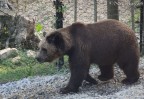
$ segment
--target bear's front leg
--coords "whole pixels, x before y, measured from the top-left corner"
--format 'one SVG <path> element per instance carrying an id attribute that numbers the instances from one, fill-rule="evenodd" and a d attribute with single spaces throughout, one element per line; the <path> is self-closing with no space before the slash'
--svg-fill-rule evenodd
<path id="1" fill-rule="evenodd" d="M 102 81 L 106 81 L 112 79 L 114 74 L 113 73 L 113 65 L 106 65 L 102 66 L 99 66 L 101 73 L 102 74 L 98 76 L 98 79 Z"/>
<path id="2" fill-rule="evenodd" d="M 72 92 L 78 92 L 79 86 L 81 86 L 83 80 L 86 79 L 89 69 L 89 66 L 87 66 L 83 64 L 84 65 L 80 64 L 78 65 L 72 65 L 70 66 L 71 76 L 68 84 L 65 88 L 61 88 L 60 91 L 60 93 L 64 94 Z"/>

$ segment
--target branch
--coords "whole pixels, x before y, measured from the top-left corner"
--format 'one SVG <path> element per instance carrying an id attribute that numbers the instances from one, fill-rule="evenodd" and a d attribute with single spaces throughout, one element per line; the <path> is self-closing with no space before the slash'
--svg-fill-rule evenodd
<path id="1" fill-rule="evenodd" d="M 15 12 L 8 9 L 2 8 L 0 8 L 0 13 L 1 11 L 0 15 L 3 15 L 15 16 Z M 1 13 L 2 13 L 3 14 L 1 14 Z"/>

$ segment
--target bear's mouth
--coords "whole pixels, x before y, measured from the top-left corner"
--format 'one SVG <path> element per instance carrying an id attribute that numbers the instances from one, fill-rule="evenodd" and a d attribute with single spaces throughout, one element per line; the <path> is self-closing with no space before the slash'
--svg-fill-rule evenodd
<path id="1" fill-rule="evenodd" d="M 51 57 L 48 57 L 42 61 L 46 62 L 51 62 L 56 58 Z"/>
<path id="2" fill-rule="evenodd" d="M 53 56 L 55 57 L 47 58 L 45 62 L 52 62 L 58 58 L 60 58 L 56 55 Z"/>
<path id="3" fill-rule="evenodd" d="M 42 63 L 51 61 L 51 59 L 44 57 L 46 58 L 44 58 L 37 56 L 36 59 L 39 63 Z"/>
<path id="4" fill-rule="evenodd" d="M 50 62 L 54 61 L 55 59 L 59 58 L 59 55 L 55 53 L 54 55 L 53 53 L 53 57 L 46 55 L 48 56 L 44 58 L 40 57 L 36 57 L 36 58 L 39 63 Z"/>
<path id="5" fill-rule="evenodd" d="M 52 59 L 48 59 L 44 62 L 52 62 L 54 60 Z"/>

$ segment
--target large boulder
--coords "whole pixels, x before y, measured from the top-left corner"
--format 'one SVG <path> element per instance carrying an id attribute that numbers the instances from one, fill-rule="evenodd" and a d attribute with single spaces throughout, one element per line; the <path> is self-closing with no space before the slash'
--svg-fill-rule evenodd
<path id="1" fill-rule="evenodd" d="M 38 44 L 40 40 L 34 33 L 35 33 L 35 24 L 34 20 L 30 20 L 29 18 L 22 16 L 18 15 L 13 17 L 14 16 L 10 16 L 4 15 L 2 16 L 0 16 L 0 19 L 2 19 L 2 21 L 0 21 L 1 26 L 0 24 L 1 29 L 0 30 L 0 49 L 2 49 L 8 47 L 14 47 L 28 49 L 36 49 Z"/>
<path id="2" fill-rule="evenodd" d="M 0 60 L 3 60 L 9 58 L 13 58 L 17 56 L 18 54 L 18 50 L 15 48 L 5 48 L 7 49 L 0 50 Z"/>
<path id="3" fill-rule="evenodd" d="M 33 0 L 26 0 L 19 0 L 21 1 L 14 0 L 10 0 L 10 3 L 9 0 L 0 0 L 0 49 L 11 47 L 17 47 L 27 49 L 36 49 L 38 44 L 40 40 L 39 39 L 34 33 L 35 33 L 35 21 L 32 19 L 31 21 L 29 18 L 19 15 L 16 14 L 15 6 L 13 6 L 14 4 L 12 2 L 23 4 L 23 2 L 24 2 L 30 3 L 35 1 Z"/>
<path id="4" fill-rule="evenodd" d="M 27 49 L 33 49 L 37 48 L 37 46 L 40 40 L 34 33 L 35 33 L 35 21 L 33 20 L 28 19 L 30 18 L 25 17 L 18 15 L 20 16 L 16 16 L 15 18 L 17 22 L 16 27 L 18 27 L 14 30 L 17 30 L 12 34 L 16 35 L 14 36 L 15 40 L 15 44 L 19 47 L 21 47 Z"/>

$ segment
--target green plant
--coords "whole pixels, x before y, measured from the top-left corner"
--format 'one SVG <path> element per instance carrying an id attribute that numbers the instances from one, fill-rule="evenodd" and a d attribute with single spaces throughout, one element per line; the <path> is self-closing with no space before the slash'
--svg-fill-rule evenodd
<path id="1" fill-rule="evenodd" d="M 63 57 L 65 58 L 65 63 L 61 70 L 59 72 L 58 70 L 56 66 L 55 67 L 55 62 L 51 63 L 45 63 L 41 64 L 36 61 L 33 57 L 29 57 L 26 55 L 26 51 L 24 50 L 20 50 L 18 53 L 19 56 L 21 57 L 18 64 L 14 64 L 11 60 L 11 57 L 10 59 L 2 60 L 0 62 L 0 83 L 4 83 L 6 82 L 18 80 L 26 77 L 34 76 L 39 75 L 39 76 L 46 75 L 50 75 L 62 73 L 67 73 L 68 71 L 67 67 L 68 65 L 68 58 L 67 56 Z"/>
<path id="2" fill-rule="evenodd" d="M 42 24 L 38 23 L 37 23 L 35 28 L 36 28 L 37 33 L 38 32 L 42 31 L 43 28 Z"/>

